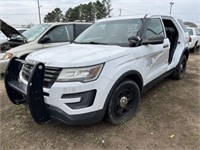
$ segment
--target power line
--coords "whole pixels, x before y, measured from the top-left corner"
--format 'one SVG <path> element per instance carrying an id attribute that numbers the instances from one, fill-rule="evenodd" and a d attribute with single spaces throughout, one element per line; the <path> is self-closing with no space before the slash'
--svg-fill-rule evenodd
<path id="1" fill-rule="evenodd" d="M 120 11 L 119 16 L 121 16 L 122 10 L 123 9 L 119 9 L 119 13 Z"/>

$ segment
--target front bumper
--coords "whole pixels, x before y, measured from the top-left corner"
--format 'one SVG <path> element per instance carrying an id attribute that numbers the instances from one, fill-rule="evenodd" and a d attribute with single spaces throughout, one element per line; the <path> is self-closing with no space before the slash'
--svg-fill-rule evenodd
<path id="1" fill-rule="evenodd" d="M 43 89 L 44 71 L 40 66 L 44 67 L 43 63 L 39 63 L 35 65 L 28 82 L 23 79 L 20 74 L 20 80 L 18 80 L 19 70 L 16 69 L 20 67 L 15 67 L 15 69 L 10 69 L 14 66 L 17 66 L 19 63 L 17 58 L 13 58 L 10 62 L 7 69 L 5 76 L 5 82 L 7 93 L 11 101 L 15 104 L 21 104 L 25 103 L 27 104 L 33 118 L 38 124 L 42 124 L 49 121 L 52 117 L 53 118 L 60 120 L 70 125 L 76 125 L 89 124 L 96 123 L 101 121 L 104 115 L 106 109 L 105 104 L 107 96 L 113 84 L 113 81 L 102 76 L 101 76 L 95 81 L 86 83 L 74 82 L 55 82 L 50 89 L 44 88 Z M 26 63 L 25 61 L 21 61 L 22 63 Z"/>

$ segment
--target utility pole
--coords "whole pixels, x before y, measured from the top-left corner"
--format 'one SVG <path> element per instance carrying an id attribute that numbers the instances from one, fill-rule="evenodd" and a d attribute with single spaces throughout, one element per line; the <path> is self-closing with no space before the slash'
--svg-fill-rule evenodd
<path id="1" fill-rule="evenodd" d="M 170 16 L 172 12 L 172 7 L 174 4 L 174 2 L 170 2 Z"/>
<path id="2" fill-rule="evenodd" d="M 40 5 L 39 0 L 37 0 L 38 8 L 39 20 L 40 25 L 41 23 L 41 16 L 40 9 Z"/>
<path id="3" fill-rule="evenodd" d="M 119 12 L 119 16 L 121 16 L 122 10 L 123 9 L 119 9 L 120 13 Z"/>

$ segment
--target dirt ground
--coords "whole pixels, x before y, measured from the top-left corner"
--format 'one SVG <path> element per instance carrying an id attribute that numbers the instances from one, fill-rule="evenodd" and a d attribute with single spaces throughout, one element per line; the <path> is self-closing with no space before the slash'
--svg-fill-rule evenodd
<path id="1" fill-rule="evenodd" d="M 104 121 L 96 125 L 86 126 L 71 127 L 55 120 L 45 125 L 39 125 L 34 122 L 30 115 L 28 110 L 23 106 L 16 106 L 9 101 L 5 91 L 4 85 L 2 79 L 0 82 L 0 101 L 1 105 L 0 109 L 1 119 L 1 128 L 0 132 L 1 136 L 1 149 L 7 150 L 8 149 L 63 149 L 143 149 L 200 149 L 200 69 L 200 54 L 191 54 L 188 63 L 187 71 L 184 79 L 179 81 L 167 78 L 143 95 L 139 105 L 136 116 L 126 123 L 116 126 L 111 125 Z"/>

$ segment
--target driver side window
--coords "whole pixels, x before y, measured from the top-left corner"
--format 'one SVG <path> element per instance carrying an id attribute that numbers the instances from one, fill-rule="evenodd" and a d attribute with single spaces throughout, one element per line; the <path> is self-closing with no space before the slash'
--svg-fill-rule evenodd
<path id="1" fill-rule="evenodd" d="M 160 20 L 161 19 L 151 19 L 148 25 L 148 27 L 145 34 L 145 38 L 147 39 L 153 36 L 159 35 L 163 35 L 164 38 L 164 32 L 162 24 Z"/>
<path id="2" fill-rule="evenodd" d="M 51 40 L 47 43 L 51 43 L 64 42 L 69 42 L 70 40 L 67 33 L 66 28 L 65 26 L 58 26 L 56 27 L 46 34 L 46 37 L 47 35 L 50 39 Z"/>

